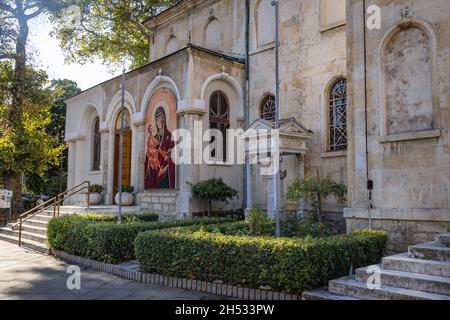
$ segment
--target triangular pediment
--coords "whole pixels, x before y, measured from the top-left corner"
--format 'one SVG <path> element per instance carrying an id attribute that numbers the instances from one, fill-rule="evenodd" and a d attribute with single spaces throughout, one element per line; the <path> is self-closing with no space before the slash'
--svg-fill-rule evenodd
<path id="1" fill-rule="evenodd" d="M 295 134 L 302 134 L 311 135 L 312 131 L 309 130 L 303 125 L 294 118 L 280 120 L 280 132 L 288 134 L 290 133 Z M 262 119 L 258 119 L 249 126 L 246 131 L 270 130 L 275 128 L 274 122 L 269 121 Z"/>
<path id="2" fill-rule="evenodd" d="M 309 130 L 302 124 L 294 118 L 290 118 L 288 119 L 280 120 L 280 132 L 285 133 L 289 133 L 308 134 L 312 134 L 312 131 Z"/>
<path id="3" fill-rule="evenodd" d="M 249 126 L 246 131 L 253 130 L 257 130 L 255 131 L 262 130 L 270 130 L 274 129 L 274 125 L 272 122 L 262 119 L 258 119 Z"/>

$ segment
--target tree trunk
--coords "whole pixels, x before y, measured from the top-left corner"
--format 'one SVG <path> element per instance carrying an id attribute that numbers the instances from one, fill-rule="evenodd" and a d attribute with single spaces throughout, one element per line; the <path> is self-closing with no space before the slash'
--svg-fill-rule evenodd
<path id="1" fill-rule="evenodd" d="M 316 172 L 317 176 L 317 203 L 318 213 L 317 211 L 318 219 L 318 223 L 322 223 L 322 206 L 321 183 L 321 179 L 319 170 L 317 168 Z"/>
<path id="2" fill-rule="evenodd" d="M 24 212 L 24 208 L 22 200 L 22 193 L 21 174 L 10 171 L 3 173 L 3 179 L 4 187 L 8 190 L 13 191 L 12 206 L 12 214 L 20 214 Z"/>
<path id="3" fill-rule="evenodd" d="M 211 199 L 208 204 L 208 217 L 212 216 L 211 215 L 212 203 Z"/>
<path id="4" fill-rule="evenodd" d="M 22 2 L 16 1 L 16 11 L 14 15 L 18 22 L 19 26 L 19 31 L 16 42 L 15 59 L 15 66 L 12 90 L 12 97 L 10 106 L 7 113 L 7 117 L 16 135 L 20 135 L 23 128 L 23 123 L 22 119 L 24 104 L 24 93 L 26 82 L 26 69 L 27 55 L 26 46 L 29 34 L 28 19 L 25 13 L 24 7 Z M 12 213 L 14 214 L 23 213 L 24 209 L 23 205 L 21 191 L 22 193 L 21 172 L 7 171 L 3 173 L 3 179 L 5 188 L 13 192 L 12 207 Z"/>

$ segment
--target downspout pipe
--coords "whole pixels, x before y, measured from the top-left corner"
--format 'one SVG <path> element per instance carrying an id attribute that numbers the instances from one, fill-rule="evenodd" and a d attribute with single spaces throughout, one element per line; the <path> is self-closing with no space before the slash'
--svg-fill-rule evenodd
<path id="1" fill-rule="evenodd" d="M 250 22 L 250 5 L 249 0 L 245 0 L 245 59 L 244 82 L 244 87 L 243 102 L 245 119 L 244 122 L 245 129 L 247 129 L 250 124 L 250 114 L 249 91 L 249 80 L 250 76 L 249 71 L 249 56 L 250 38 L 249 34 Z M 244 210 L 247 209 L 247 193 L 252 191 L 247 189 L 248 184 L 247 181 L 247 170 L 250 170 L 245 164 L 243 178 L 244 176 L 244 193 L 243 206 Z"/>
<path id="2" fill-rule="evenodd" d="M 373 208 L 372 201 L 373 182 L 370 178 L 369 169 L 369 154 L 368 145 L 369 147 L 368 138 L 368 88 L 367 90 L 368 83 L 368 79 L 367 72 L 368 74 L 367 65 L 367 37 L 366 14 L 366 0 L 363 0 L 363 23 L 364 37 L 363 41 L 364 51 L 364 100 L 365 122 L 365 134 L 366 168 L 367 194 L 368 196 L 368 217 L 369 229 L 372 229 L 372 220 L 371 209 Z"/>

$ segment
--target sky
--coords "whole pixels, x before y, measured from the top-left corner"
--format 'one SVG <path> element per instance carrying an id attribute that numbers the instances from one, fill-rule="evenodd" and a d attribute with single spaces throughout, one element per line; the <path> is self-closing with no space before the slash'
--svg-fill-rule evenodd
<path id="1" fill-rule="evenodd" d="M 114 77 L 120 73 L 120 70 L 115 73 L 110 73 L 108 69 L 100 62 L 88 63 L 83 65 L 73 63 L 69 64 L 65 63 L 63 53 L 56 38 L 49 36 L 52 29 L 52 25 L 45 16 L 41 16 L 30 21 L 30 47 L 36 51 L 35 59 L 38 67 L 47 71 L 48 74 L 51 79 L 69 79 L 75 81 L 83 91 L 95 85 Z"/>

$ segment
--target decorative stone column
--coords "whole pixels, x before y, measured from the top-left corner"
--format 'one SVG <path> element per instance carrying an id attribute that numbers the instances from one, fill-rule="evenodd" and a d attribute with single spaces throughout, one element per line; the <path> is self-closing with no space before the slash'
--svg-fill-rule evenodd
<path id="1" fill-rule="evenodd" d="M 298 176 L 302 181 L 305 177 L 305 156 L 300 154 L 298 155 L 297 156 L 297 160 Z M 300 218 L 304 218 L 305 214 L 305 198 L 304 196 L 300 196 L 299 201 L 299 206 L 297 210 L 298 215 Z"/>
<path id="2" fill-rule="evenodd" d="M 248 220 L 250 211 L 253 209 L 253 167 L 251 163 L 250 165 L 250 161 L 249 159 L 246 165 L 246 205 L 245 216 L 246 220 Z"/>
<path id="3" fill-rule="evenodd" d="M 275 219 L 276 215 L 275 204 L 275 197 L 274 193 L 275 181 L 275 176 L 268 176 L 265 178 L 267 182 L 267 216 L 270 218 Z"/>
<path id="4" fill-rule="evenodd" d="M 178 112 L 179 115 L 183 117 L 184 124 L 183 128 L 189 131 L 191 135 L 191 164 L 181 164 L 177 166 L 178 172 L 177 176 L 178 178 L 178 182 L 179 194 L 177 198 L 176 211 L 177 209 L 177 218 L 180 219 L 190 217 L 195 209 L 195 201 L 192 196 L 191 187 L 188 183 L 193 184 L 197 183 L 199 181 L 200 167 L 195 161 L 196 155 L 198 156 L 201 152 L 202 141 L 194 141 L 199 138 L 194 135 L 198 130 L 195 124 L 200 122 L 200 116 L 204 114 L 204 110 L 197 108 L 186 108 Z M 201 139 L 203 132 L 201 132 L 200 139 Z M 200 150 L 196 149 L 200 148 Z"/>

